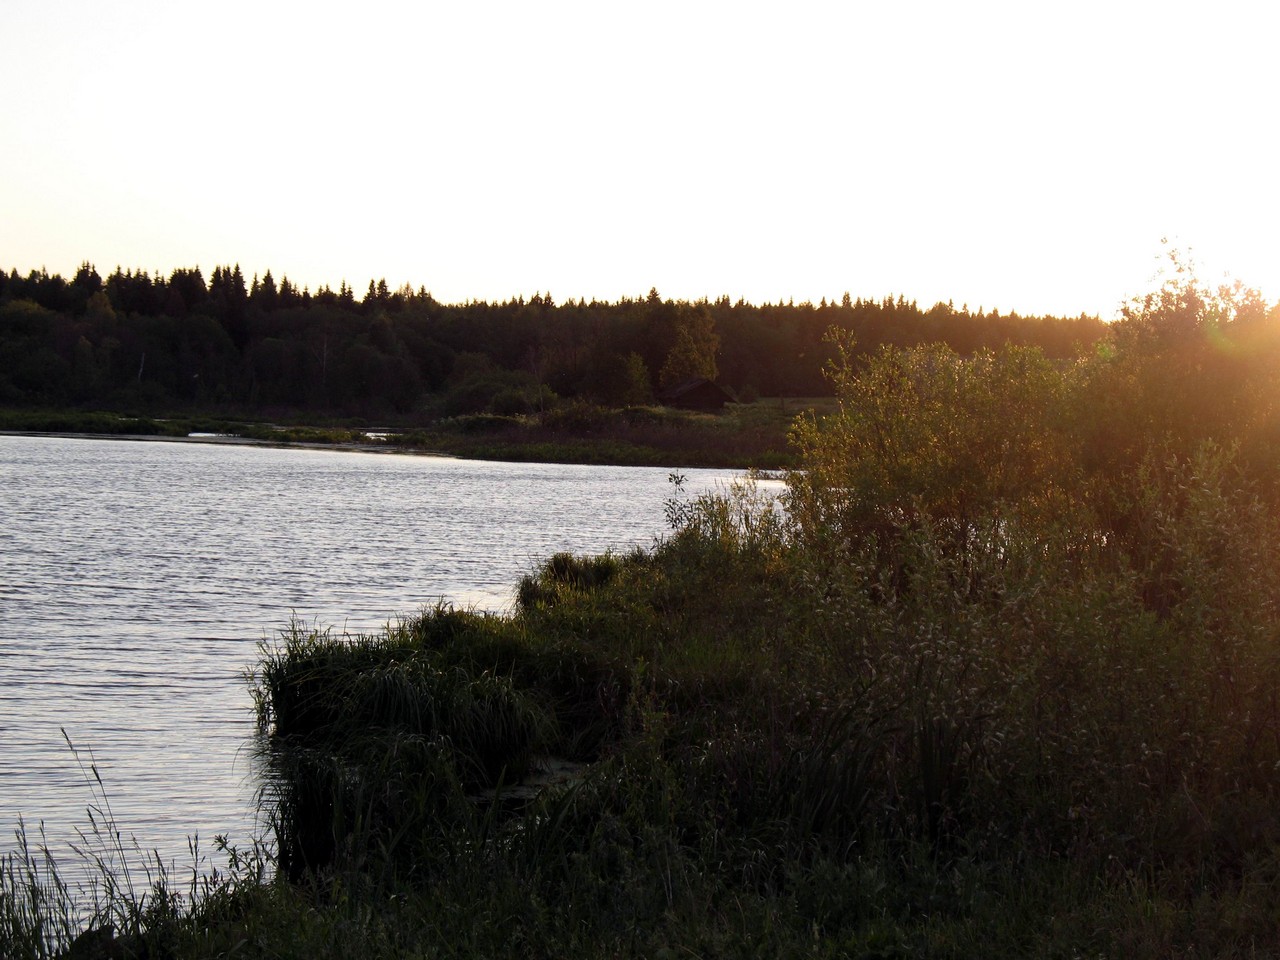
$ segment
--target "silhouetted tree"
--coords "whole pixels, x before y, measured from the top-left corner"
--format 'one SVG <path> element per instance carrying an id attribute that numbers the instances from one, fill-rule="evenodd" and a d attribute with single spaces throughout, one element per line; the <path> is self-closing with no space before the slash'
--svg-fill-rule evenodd
<path id="1" fill-rule="evenodd" d="M 714 321 L 704 302 L 694 306 L 683 304 L 679 305 L 676 316 L 676 340 L 667 356 L 659 375 L 660 386 L 668 387 L 691 378 L 704 377 L 709 380 L 715 380 L 717 375 L 716 354 L 719 344 L 719 338 L 715 332 Z"/>

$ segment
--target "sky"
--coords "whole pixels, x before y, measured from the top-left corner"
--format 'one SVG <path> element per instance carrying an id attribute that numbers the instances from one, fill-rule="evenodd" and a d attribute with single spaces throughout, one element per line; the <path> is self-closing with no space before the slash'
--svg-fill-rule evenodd
<path id="1" fill-rule="evenodd" d="M 1151 289 L 1167 246 L 1189 253 L 1206 281 L 1237 278 L 1280 300 L 1280 191 L 1275 154 L 1280 78 L 1273 69 L 1280 10 L 1254 0 L 1026 2 L 718 2 L 647 0 L 303 3 L 274 0 L 4 0 L 0 57 L 0 268 L 73 274 L 81 262 L 167 275 L 175 268 L 233 265 L 309 287 L 406 283 L 451 303 L 548 292 L 556 299 L 641 297 L 653 286 L 665 297 L 766 301 L 895 296 L 1031 314 L 1115 316 L 1122 303 Z"/>

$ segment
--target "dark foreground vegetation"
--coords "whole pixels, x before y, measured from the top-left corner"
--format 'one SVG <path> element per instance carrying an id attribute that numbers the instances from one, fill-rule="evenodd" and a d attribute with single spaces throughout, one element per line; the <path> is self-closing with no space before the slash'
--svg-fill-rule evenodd
<path id="1" fill-rule="evenodd" d="M 965 358 L 945 347 L 886 348 L 867 359 L 834 333 L 836 413 L 794 426 L 801 469 L 789 474 L 782 506 L 747 485 L 726 496 L 669 500 L 670 536 L 650 550 L 595 558 L 556 555 L 519 585 L 517 611 L 501 618 L 439 607 L 368 638 L 295 628 L 265 654 L 254 683 L 275 776 L 263 796 L 273 824 L 269 861 L 237 853 L 228 872 L 181 898 L 164 884 L 98 911 L 118 928 L 96 946 L 157 956 L 934 957 L 1262 957 L 1280 953 L 1280 316 L 1240 290 L 1209 291 L 1182 273 L 1129 311 L 1094 356 L 1064 365 L 1018 345 Z M 33 918 L 51 916 L 33 857 L 6 862 L 0 932 L 14 955 L 66 948 L 75 925 L 50 925 L 57 943 L 47 947 Z"/>

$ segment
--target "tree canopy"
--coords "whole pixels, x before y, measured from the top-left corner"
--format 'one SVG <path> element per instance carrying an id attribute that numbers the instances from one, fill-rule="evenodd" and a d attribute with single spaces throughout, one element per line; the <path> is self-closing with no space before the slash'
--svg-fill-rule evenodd
<path id="1" fill-rule="evenodd" d="M 268 270 L 247 280 L 239 265 L 176 269 L 167 277 L 119 267 L 104 278 L 87 262 L 69 279 L 43 271 L 0 273 L 0 402 L 10 406 L 119 405 L 141 410 L 176 407 L 307 411 L 329 416 L 412 415 L 444 409 L 488 410 L 502 393 L 505 406 L 544 405 L 548 396 L 623 405 L 648 401 L 662 387 L 694 377 L 712 378 L 739 396 L 816 396 L 831 393 L 822 368 L 836 353 L 824 333 L 833 326 L 853 335 L 859 355 L 870 356 L 878 347 L 942 342 L 962 356 L 1008 343 L 1039 347 L 1048 358 L 1068 359 L 1092 348 L 1107 330 L 1098 317 L 1026 317 L 938 304 L 927 309 L 900 297 L 754 304 L 722 298 L 690 302 L 665 299 L 657 292 L 610 302 L 554 299 L 548 291 L 497 302 L 440 303 L 428 292 L 372 280 L 359 301 L 348 283 L 311 292 Z"/>

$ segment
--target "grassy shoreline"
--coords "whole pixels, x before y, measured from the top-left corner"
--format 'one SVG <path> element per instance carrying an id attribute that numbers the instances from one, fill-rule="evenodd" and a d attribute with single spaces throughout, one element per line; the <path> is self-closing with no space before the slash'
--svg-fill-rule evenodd
<path id="1" fill-rule="evenodd" d="M 1198 700 L 1178 659 L 1148 641 L 1162 632 L 1106 591 L 1091 603 L 1149 637 L 1062 669 L 1098 639 L 1088 629 L 1049 652 L 989 631 L 1030 616 L 1036 633 L 1079 621 L 1049 590 L 1061 571 L 1042 571 L 1039 599 L 996 605 L 976 596 L 941 614 L 955 568 L 927 543 L 903 544 L 917 568 L 915 583 L 886 600 L 881 580 L 846 562 L 847 593 L 832 596 L 759 500 L 672 502 L 681 529 L 655 548 L 623 555 L 553 557 L 520 583 L 518 609 L 502 617 L 436 606 L 374 635 L 350 637 L 296 625 L 263 654 L 253 685 L 261 725 L 271 736 L 270 849 L 231 853 L 227 869 L 201 884 L 169 880 L 129 895 L 118 881 L 91 928 L 66 924 L 57 949 L 82 936 L 89 945 L 62 956 L 823 957 L 1263 957 L 1279 952 L 1280 867 L 1274 810 L 1211 716 L 1182 731 L 1126 709 L 1181 675 L 1185 694 L 1163 712 L 1175 717 Z M 1238 779 L 1234 795 L 1193 765 L 1162 774 L 1186 734 L 1218 740 L 1219 768 Z M 904 662 L 901 637 L 928 626 L 938 634 Z M 18 951 L 12 937 L 5 956 L 53 956 L 53 951 Z M 12 860 L 0 888 L 15 903 Z M 1029 689 L 1009 688 L 1011 668 Z"/>
<path id="2" fill-rule="evenodd" d="M 64 436 L 216 443 L 242 443 L 449 456 L 486 460 L 632 466 L 780 469 L 794 462 L 785 440 L 793 414 L 814 404 L 777 402 L 735 406 L 723 415 L 712 415 L 658 408 L 607 409 L 583 406 L 542 416 L 473 415 L 402 426 L 354 425 L 348 421 L 291 426 L 200 416 L 140 417 L 101 412 L 0 411 L 0 434 Z"/>

